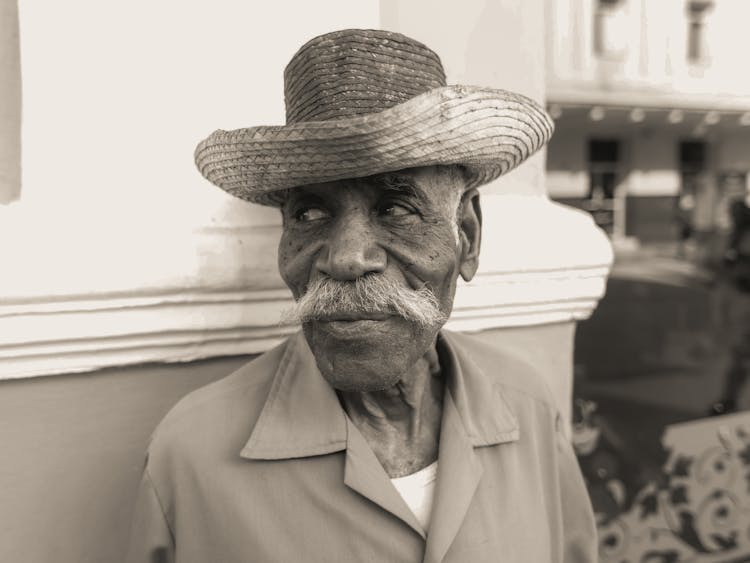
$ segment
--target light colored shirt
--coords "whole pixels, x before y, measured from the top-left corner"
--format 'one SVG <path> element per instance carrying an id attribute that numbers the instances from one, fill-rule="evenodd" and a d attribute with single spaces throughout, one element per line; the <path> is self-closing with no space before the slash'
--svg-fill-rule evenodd
<path id="1" fill-rule="evenodd" d="M 434 496 L 438 465 L 437 461 L 412 474 L 397 478 L 392 478 L 391 481 L 394 486 L 415 516 L 422 527 L 424 531 L 428 531 Z"/>
<path id="2" fill-rule="evenodd" d="M 390 481 L 365 439 L 346 415 L 333 389 L 322 377 L 301 332 L 224 379 L 189 394 L 162 421 L 152 437 L 134 516 L 128 562 L 228 563 L 265 562 L 425 562 L 586 563 L 596 561 L 596 537 L 592 510 L 577 462 L 548 389 L 534 367 L 473 338 L 444 331 L 439 338 L 440 363 L 445 382 L 436 489 L 428 535 Z"/>

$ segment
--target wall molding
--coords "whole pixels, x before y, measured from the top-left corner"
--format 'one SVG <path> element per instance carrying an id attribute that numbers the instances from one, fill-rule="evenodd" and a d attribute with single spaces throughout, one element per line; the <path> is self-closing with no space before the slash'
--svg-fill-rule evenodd
<path id="1" fill-rule="evenodd" d="M 24 284 L 24 275 L 9 275 L 1 282 L 4 298 L 0 303 L 0 380 L 91 371 L 105 368 L 152 362 L 185 362 L 217 356 L 255 354 L 269 349 L 298 327 L 279 324 L 280 312 L 291 303 L 291 296 L 275 270 L 275 248 L 280 228 L 230 225 L 175 233 L 165 239 L 183 250 L 166 253 L 174 259 L 162 269 L 153 267 L 169 248 L 154 243 L 131 248 L 127 258 L 102 252 L 103 264 L 68 257 L 77 275 L 55 274 L 59 261 L 57 245 L 47 246 L 48 256 L 35 256 L 36 284 Z M 493 196 L 484 201 L 485 227 L 481 270 L 472 282 L 460 284 L 448 328 L 465 331 L 575 321 L 587 318 L 603 294 L 612 257 L 608 240 L 594 228 L 589 216 L 539 197 Z M 5 252 L 0 263 L 17 273 L 24 268 L 26 256 Z M 139 284 L 133 283 L 135 271 L 141 276 Z M 127 271 L 129 289 L 122 288 Z M 164 228 L 163 224 L 141 229 Z M 196 254 L 183 252 L 190 247 Z"/>

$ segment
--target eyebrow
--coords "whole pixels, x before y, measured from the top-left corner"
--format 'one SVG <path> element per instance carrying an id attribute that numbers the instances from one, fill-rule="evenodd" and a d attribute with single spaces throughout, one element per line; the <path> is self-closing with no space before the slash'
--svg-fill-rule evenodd
<path id="1" fill-rule="evenodd" d="M 385 174 L 377 178 L 377 182 L 380 187 L 386 191 L 393 192 L 420 199 L 425 199 L 425 194 L 412 179 L 402 175 L 394 174 Z"/>

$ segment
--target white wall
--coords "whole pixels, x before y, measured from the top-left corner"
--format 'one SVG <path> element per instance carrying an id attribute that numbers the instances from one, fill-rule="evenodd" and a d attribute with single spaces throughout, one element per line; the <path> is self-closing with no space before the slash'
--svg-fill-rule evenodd
<path id="1" fill-rule="evenodd" d="M 291 0 L 258 3 L 215 0 L 210 2 L 130 0 L 126 2 L 20 0 L 24 103 L 23 148 L 23 198 L 71 208 L 77 202 L 91 209 L 114 207 L 138 217 L 145 213 L 162 216 L 168 208 L 171 221 L 185 213 L 203 219 L 206 210 L 236 203 L 197 174 L 192 158 L 196 143 L 218 127 L 230 129 L 253 125 L 284 123 L 282 69 L 305 39 L 324 32 L 345 27 L 378 27 L 380 6 L 377 0 L 300 2 Z"/>
<path id="2" fill-rule="evenodd" d="M 279 211 L 251 205 L 229 196 L 203 179 L 192 162 L 196 143 L 215 129 L 283 123 L 283 68 L 305 39 L 340 27 L 379 27 L 379 1 L 327 0 L 313 3 L 291 0 L 264 3 L 130 0 L 125 2 L 19 0 L 23 78 L 23 186 L 20 202 L 0 208 L 0 377 L 25 377 L 155 361 L 188 361 L 203 357 L 261 352 L 296 327 L 278 325 L 279 312 L 292 298 L 276 271 Z"/>

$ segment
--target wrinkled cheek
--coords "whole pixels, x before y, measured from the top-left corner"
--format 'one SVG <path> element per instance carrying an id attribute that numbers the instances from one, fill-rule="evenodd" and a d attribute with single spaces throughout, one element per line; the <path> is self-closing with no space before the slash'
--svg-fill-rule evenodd
<path id="1" fill-rule="evenodd" d="M 434 293 L 444 313 L 449 314 L 452 307 L 458 273 L 458 265 L 453 249 L 445 254 L 424 254 L 420 260 L 411 261 L 410 267 L 406 269 L 412 279 L 408 281 L 416 290 L 426 284 Z"/>
<path id="2" fill-rule="evenodd" d="M 315 254 L 312 249 L 297 237 L 283 235 L 280 241 L 279 245 L 277 262 L 280 275 L 295 297 L 296 299 L 303 293 L 308 282 L 315 258 Z"/>
<path id="3" fill-rule="evenodd" d="M 277 260 L 279 273 L 286 284 L 292 291 L 295 295 L 297 297 L 295 289 L 294 277 L 294 270 L 291 263 L 293 257 L 285 252 L 280 247 Z"/>

